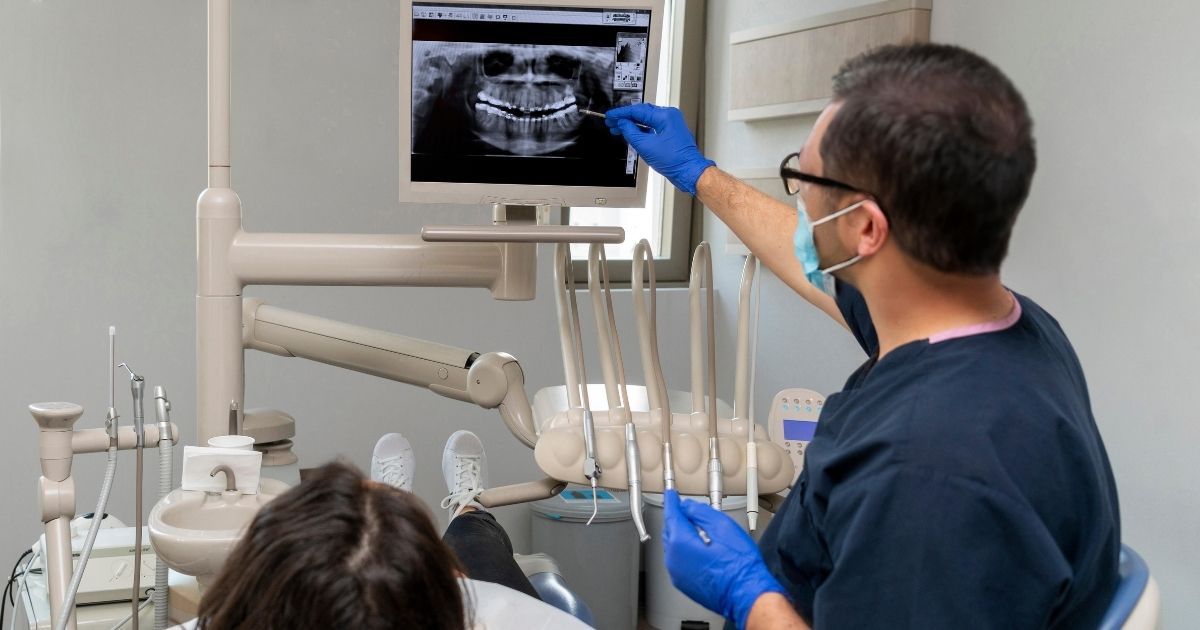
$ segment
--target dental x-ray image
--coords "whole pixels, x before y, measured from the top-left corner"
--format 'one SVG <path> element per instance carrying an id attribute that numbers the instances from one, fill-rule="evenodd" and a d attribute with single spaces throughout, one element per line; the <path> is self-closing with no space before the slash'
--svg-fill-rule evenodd
<path id="1" fill-rule="evenodd" d="M 603 111 L 641 98 L 640 92 L 613 92 L 616 47 L 429 41 L 414 41 L 412 79 L 413 178 L 428 181 L 586 185 L 633 185 L 633 174 L 625 174 L 626 143 L 609 133 L 602 120 L 580 114 L 580 109 Z"/>

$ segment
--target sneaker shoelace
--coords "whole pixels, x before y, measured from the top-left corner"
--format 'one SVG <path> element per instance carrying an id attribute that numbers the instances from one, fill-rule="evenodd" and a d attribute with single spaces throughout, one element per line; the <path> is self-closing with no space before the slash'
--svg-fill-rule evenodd
<path id="1" fill-rule="evenodd" d="M 400 456 L 388 458 L 379 460 L 381 481 L 390 485 L 407 490 L 406 486 L 407 482 L 411 480 L 411 476 L 405 464 L 405 458 Z"/>
<path id="2" fill-rule="evenodd" d="M 460 515 L 468 504 L 483 492 L 481 481 L 481 457 L 459 456 L 455 464 L 454 490 L 440 503 L 443 509 L 455 509 L 451 519 Z"/>

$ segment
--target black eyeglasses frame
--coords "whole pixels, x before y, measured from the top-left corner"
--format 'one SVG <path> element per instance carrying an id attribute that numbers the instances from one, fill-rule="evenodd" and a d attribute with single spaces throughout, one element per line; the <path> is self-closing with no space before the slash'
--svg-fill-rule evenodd
<path id="1" fill-rule="evenodd" d="M 798 193 L 800 188 L 798 184 L 792 186 L 793 180 L 797 180 L 856 193 L 871 194 L 858 188 L 840 181 L 806 173 L 786 166 L 793 157 L 798 158 L 801 152 L 794 152 L 784 157 L 780 164 L 780 177 L 788 195 L 794 195 Z"/>

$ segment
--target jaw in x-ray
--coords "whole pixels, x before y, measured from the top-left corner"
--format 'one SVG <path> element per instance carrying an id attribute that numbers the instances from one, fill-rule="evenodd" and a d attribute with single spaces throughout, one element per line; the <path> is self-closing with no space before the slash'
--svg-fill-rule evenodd
<path id="1" fill-rule="evenodd" d="M 501 152 L 522 156 L 548 155 L 570 149 L 579 139 L 582 118 L 579 108 L 605 110 L 612 106 L 611 79 L 615 54 L 612 48 L 598 47 L 430 42 L 418 42 L 425 50 L 414 48 L 413 97 L 413 137 L 440 137 L 444 141 L 452 130 L 430 128 L 453 125 L 460 144 L 469 138 Z"/>

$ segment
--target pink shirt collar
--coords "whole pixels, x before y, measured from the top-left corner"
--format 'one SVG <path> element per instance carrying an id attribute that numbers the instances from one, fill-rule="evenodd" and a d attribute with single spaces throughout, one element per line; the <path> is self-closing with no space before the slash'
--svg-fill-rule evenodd
<path id="1" fill-rule="evenodd" d="M 1011 311 L 1003 318 L 982 323 L 969 325 L 951 329 L 930 336 L 928 341 L 931 345 L 950 340 L 1005 330 L 1013 326 L 1021 317 L 1022 309 L 1019 301 L 1010 293 L 1013 303 Z"/>

